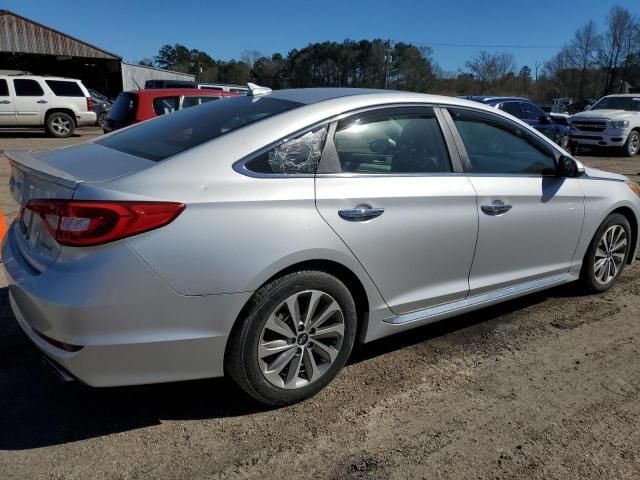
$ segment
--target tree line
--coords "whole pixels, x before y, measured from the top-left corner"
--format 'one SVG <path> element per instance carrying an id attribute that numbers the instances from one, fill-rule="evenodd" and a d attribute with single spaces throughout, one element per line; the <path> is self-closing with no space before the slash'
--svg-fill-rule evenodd
<path id="1" fill-rule="evenodd" d="M 349 87 L 382 88 L 453 95 L 509 95 L 530 97 L 540 101 L 558 97 L 597 98 L 604 94 L 624 92 L 628 84 L 640 89 L 640 20 L 624 7 L 615 6 L 608 12 L 602 32 L 592 20 L 579 28 L 565 45 L 546 62 L 532 66 L 526 65 L 516 71 L 516 60 L 513 54 L 504 52 L 492 53 L 481 51 L 466 62 L 463 68 L 455 72 L 446 72 L 433 61 L 433 48 L 401 42 L 391 42 L 383 39 L 313 43 L 301 49 L 293 49 L 285 56 L 279 53 L 266 56 L 255 50 L 243 52 L 240 60 L 223 61 L 212 58 L 208 53 L 179 44 L 163 46 L 154 58 L 141 60 L 141 64 L 193 74 L 201 82 L 217 82 L 245 84 L 249 81 L 276 89 L 311 87 Z"/>

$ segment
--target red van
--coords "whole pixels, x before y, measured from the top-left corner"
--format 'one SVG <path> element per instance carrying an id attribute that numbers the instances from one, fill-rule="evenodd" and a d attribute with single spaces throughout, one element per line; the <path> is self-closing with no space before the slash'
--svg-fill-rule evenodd
<path id="1" fill-rule="evenodd" d="M 122 92 L 115 101 L 103 126 L 104 133 L 109 133 L 124 127 L 185 108 L 216 100 L 240 95 L 236 93 L 214 90 L 192 89 L 145 89 L 143 90 Z"/>

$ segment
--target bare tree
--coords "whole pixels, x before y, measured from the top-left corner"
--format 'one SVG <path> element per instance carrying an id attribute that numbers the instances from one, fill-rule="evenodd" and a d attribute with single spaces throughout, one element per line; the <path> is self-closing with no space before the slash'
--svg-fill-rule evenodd
<path id="1" fill-rule="evenodd" d="M 478 56 L 473 58 L 465 63 L 466 66 L 470 71 L 478 82 L 480 87 L 480 95 L 484 94 L 485 87 L 493 79 L 494 61 L 492 55 L 485 51 L 481 51 Z"/>
<path id="2" fill-rule="evenodd" d="M 493 73 L 493 81 L 498 81 L 505 77 L 509 74 L 514 72 L 516 63 L 513 55 L 509 53 L 499 53 L 493 55 L 494 70 Z"/>
<path id="3" fill-rule="evenodd" d="M 592 21 L 590 21 L 575 32 L 574 36 L 569 45 L 569 50 L 572 62 L 580 71 L 578 94 L 579 98 L 584 98 L 584 93 L 588 75 L 595 64 L 598 51 L 601 47 L 602 40 L 597 31 L 597 25 Z"/>
<path id="4" fill-rule="evenodd" d="M 240 60 L 247 64 L 252 68 L 258 60 L 265 56 L 257 50 L 244 50 L 241 54 Z"/>
<path id="5" fill-rule="evenodd" d="M 610 11 L 606 21 L 607 29 L 603 36 L 602 43 L 598 54 L 600 67 L 606 71 L 605 94 L 613 91 L 615 82 L 621 68 L 632 54 L 637 47 L 638 37 L 637 31 L 638 27 L 638 22 L 628 10 L 616 4 Z"/>

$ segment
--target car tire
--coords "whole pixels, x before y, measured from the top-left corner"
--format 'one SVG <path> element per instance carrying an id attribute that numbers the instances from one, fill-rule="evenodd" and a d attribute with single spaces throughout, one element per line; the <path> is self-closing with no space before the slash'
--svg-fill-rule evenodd
<path id="1" fill-rule="evenodd" d="M 628 157 L 632 157 L 636 155 L 640 150 L 640 132 L 636 130 L 630 131 L 630 133 L 622 149 L 623 154 Z"/>
<path id="2" fill-rule="evenodd" d="M 46 117 L 46 129 L 48 134 L 57 138 L 67 138 L 74 134 L 75 127 L 75 123 L 73 118 L 68 114 L 64 112 L 53 112 Z"/>
<path id="3" fill-rule="evenodd" d="M 347 362 L 355 340 L 357 325 L 356 307 L 348 288 L 337 278 L 323 271 L 297 271 L 273 280 L 258 290 L 252 297 L 243 311 L 229 338 L 225 358 L 225 371 L 243 391 L 260 402 L 272 406 L 281 406 L 296 403 L 311 397 L 327 385 Z"/>
<path id="4" fill-rule="evenodd" d="M 595 292 L 604 292 L 614 285 L 626 266 L 628 255 L 630 254 L 632 238 L 630 225 L 626 217 L 621 214 L 610 214 L 597 230 L 590 244 L 584 259 L 581 274 L 581 281 L 588 291 Z M 624 241 L 624 245 L 620 246 Z"/>
<path id="5" fill-rule="evenodd" d="M 102 112 L 98 114 L 97 119 L 97 125 L 101 127 L 104 127 L 104 125 L 108 116 L 108 113 L 106 112 Z"/>

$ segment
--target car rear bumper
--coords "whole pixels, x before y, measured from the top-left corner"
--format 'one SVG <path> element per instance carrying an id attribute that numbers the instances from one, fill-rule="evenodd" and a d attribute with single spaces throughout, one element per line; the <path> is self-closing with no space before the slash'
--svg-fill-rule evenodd
<path id="1" fill-rule="evenodd" d="M 95 112 L 91 111 L 92 112 L 76 112 L 75 115 L 76 119 L 76 123 L 78 127 L 83 126 L 95 125 L 97 120 L 97 116 Z"/>
<path id="2" fill-rule="evenodd" d="M 92 249 L 91 254 L 78 256 L 71 265 L 63 256 L 41 274 L 32 269 L 15 247 L 15 224 L 10 227 L 2 246 L 3 263 L 6 273 L 11 307 L 20 326 L 35 345 L 56 364 L 82 382 L 92 386 L 112 386 L 164 382 L 221 376 L 227 339 L 235 320 L 251 292 L 225 295 L 184 296 L 172 290 L 123 242 Z M 81 347 L 78 351 L 66 351 L 58 342 Z"/>

